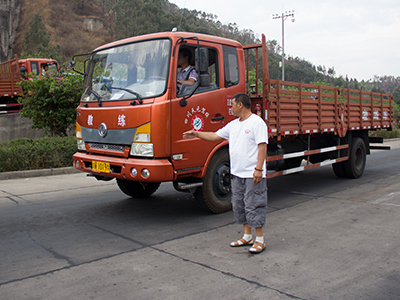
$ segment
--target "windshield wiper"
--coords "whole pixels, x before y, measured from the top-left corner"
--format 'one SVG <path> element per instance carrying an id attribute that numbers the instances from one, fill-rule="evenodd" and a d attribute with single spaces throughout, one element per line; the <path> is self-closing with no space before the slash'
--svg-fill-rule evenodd
<path id="1" fill-rule="evenodd" d="M 116 87 L 111 87 L 113 86 L 109 87 L 111 89 L 122 90 L 134 95 L 137 97 L 137 102 L 138 100 L 139 104 L 142 104 L 143 103 L 143 99 L 142 101 L 140 94 L 129 89 L 122 88 Z M 132 101 L 131 104 L 134 105 L 135 103 L 135 101 Z"/>
<path id="2" fill-rule="evenodd" d="M 92 94 L 97 98 L 99 107 L 103 106 L 102 105 L 101 98 L 101 96 L 100 96 L 95 92 L 94 92 L 90 86 L 86 86 L 86 87 L 90 92 Z"/>

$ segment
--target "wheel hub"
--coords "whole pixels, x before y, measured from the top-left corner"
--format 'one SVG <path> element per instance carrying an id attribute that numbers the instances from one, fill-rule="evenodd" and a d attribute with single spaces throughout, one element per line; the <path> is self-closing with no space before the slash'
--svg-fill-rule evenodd
<path id="1" fill-rule="evenodd" d="M 217 169 L 214 178 L 214 186 L 217 193 L 221 195 L 226 195 L 230 193 L 231 189 L 230 170 L 229 166 L 225 165 L 220 165 Z"/>

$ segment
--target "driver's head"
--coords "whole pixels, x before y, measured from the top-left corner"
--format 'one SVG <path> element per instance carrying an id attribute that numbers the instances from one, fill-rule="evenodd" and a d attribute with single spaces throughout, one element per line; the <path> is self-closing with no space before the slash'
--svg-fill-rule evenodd
<path id="1" fill-rule="evenodd" d="M 191 60 L 192 60 L 192 55 L 191 51 L 187 48 L 181 48 L 179 51 L 178 61 L 178 65 L 181 66 L 185 65 L 189 65 Z"/>

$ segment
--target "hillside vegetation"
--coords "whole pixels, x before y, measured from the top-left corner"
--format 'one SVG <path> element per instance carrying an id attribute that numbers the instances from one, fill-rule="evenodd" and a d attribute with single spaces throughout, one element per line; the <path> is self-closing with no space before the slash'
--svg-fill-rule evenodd
<path id="1" fill-rule="evenodd" d="M 25 0 L 22 5 L 21 14 L 14 51 L 20 57 L 45 56 L 54 58 L 63 63 L 69 61 L 74 54 L 87 53 L 105 43 L 132 36 L 156 32 L 169 31 L 176 26 L 182 31 L 204 33 L 236 39 L 243 44 L 252 44 L 260 42 L 254 32 L 250 29 L 239 29 L 236 23 L 222 24 L 214 14 L 195 10 L 182 9 L 166 0 Z M 354 78 L 336 77 L 334 67 L 316 66 L 303 58 L 288 56 L 285 63 L 285 80 L 307 83 L 320 83 L 343 87 L 394 94 L 395 101 L 400 104 L 400 77 L 388 76 L 376 77 L 368 81 L 358 81 Z M 268 41 L 270 77 L 279 80 L 281 72 L 279 65 L 281 48 L 277 41 Z M 89 20 L 96 21 L 99 26 L 90 27 L 85 22 Z"/>

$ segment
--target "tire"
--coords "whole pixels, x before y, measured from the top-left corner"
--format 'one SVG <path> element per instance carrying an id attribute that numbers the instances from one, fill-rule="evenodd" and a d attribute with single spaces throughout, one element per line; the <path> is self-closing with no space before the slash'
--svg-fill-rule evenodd
<path id="1" fill-rule="evenodd" d="M 197 203 L 204 209 L 213 213 L 221 213 L 229 211 L 232 207 L 231 202 L 231 185 L 230 166 L 228 150 L 225 148 L 215 153 L 210 162 L 203 180 L 203 186 L 196 189 L 194 193 L 194 197 Z"/>
<path id="2" fill-rule="evenodd" d="M 333 169 L 335 175 L 340 178 L 344 178 L 347 177 L 344 170 L 343 162 L 338 162 L 340 163 L 336 163 L 332 165 L 332 169 Z"/>
<path id="3" fill-rule="evenodd" d="M 352 141 L 350 149 L 349 160 L 344 162 L 343 168 L 345 175 L 349 178 L 357 178 L 361 177 L 364 171 L 366 162 L 366 147 L 364 141 L 360 137 L 355 137 Z"/>
<path id="4" fill-rule="evenodd" d="M 161 184 L 159 182 L 155 183 L 151 182 L 148 183 L 144 182 L 133 181 L 120 179 L 117 179 L 117 184 L 121 191 L 127 195 L 133 198 L 143 198 L 151 196 L 158 188 Z"/>

